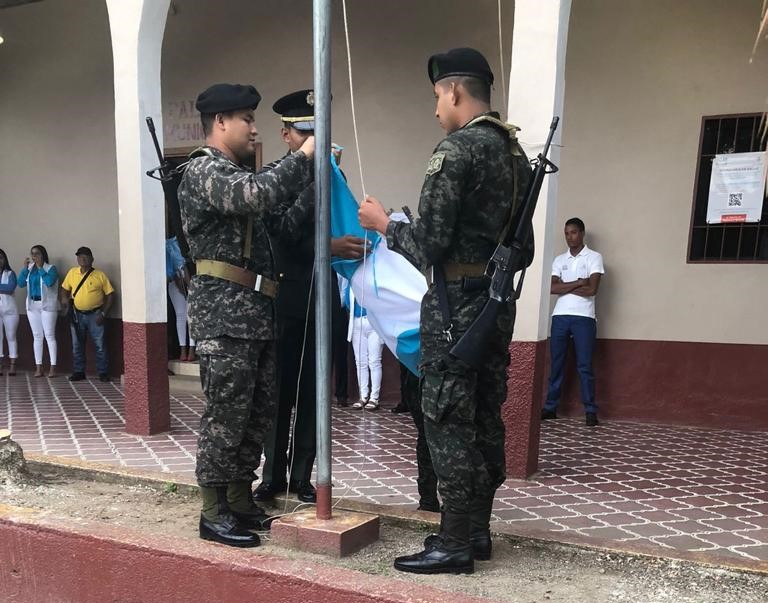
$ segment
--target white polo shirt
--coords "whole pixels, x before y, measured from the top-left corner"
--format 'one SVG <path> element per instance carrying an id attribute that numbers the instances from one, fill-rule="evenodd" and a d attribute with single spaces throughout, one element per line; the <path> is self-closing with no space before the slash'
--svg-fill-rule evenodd
<path id="1" fill-rule="evenodd" d="M 560 278 L 561 282 L 566 283 L 588 278 L 595 273 L 604 274 L 603 258 L 601 254 L 588 248 L 585 244 L 582 250 L 576 256 L 572 256 L 569 250 L 553 259 L 552 275 Z M 552 315 L 571 315 L 595 318 L 595 296 L 584 297 L 569 293 L 558 296 Z"/>

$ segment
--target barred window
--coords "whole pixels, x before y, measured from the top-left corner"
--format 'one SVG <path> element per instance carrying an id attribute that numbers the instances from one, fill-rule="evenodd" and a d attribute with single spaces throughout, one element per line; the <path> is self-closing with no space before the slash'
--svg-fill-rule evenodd
<path id="1" fill-rule="evenodd" d="M 714 262 L 735 263 L 751 262 L 768 263 L 768 202 L 764 202 L 760 223 L 740 223 L 708 224 L 706 220 L 713 160 L 717 154 L 766 151 L 766 143 L 762 128 L 763 113 L 749 113 L 749 114 L 705 116 L 702 121 L 689 241 L 688 262 L 693 263 L 710 263 Z"/>

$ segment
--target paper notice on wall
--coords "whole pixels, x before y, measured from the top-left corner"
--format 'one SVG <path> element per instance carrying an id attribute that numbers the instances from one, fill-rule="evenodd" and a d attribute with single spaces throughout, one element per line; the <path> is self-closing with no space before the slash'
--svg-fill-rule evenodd
<path id="1" fill-rule="evenodd" d="M 761 218 L 766 182 L 766 152 L 752 152 L 716 155 L 713 161 L 708 200 L 707 223 L 712 224 L 734 222 L 759 222 Z"/>

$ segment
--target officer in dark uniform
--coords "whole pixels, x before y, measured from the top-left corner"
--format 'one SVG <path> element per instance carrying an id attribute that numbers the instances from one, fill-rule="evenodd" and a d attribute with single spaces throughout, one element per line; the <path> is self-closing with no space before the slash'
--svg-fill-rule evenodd
<path id="1" fill-rule="evenodd" d="M 251 485 L 260 462 L 262 444 L 271 426 L 275 411 L 276 370 L 274 300 L 278 290 L 264 217 L 306 189 L 313 177 L 314 137 L 309 137 L 295 152 L 272 171 L 257 174 L 242 165 L 254 156 L 257 132 L 253 112 L 261 98 L 253 86 L 217 84 L 200 93 L 196 102 L 206 137 L 206 145 L 192 153 L 178 190 L 183 226 L 197 270 L 189 288 L 189 315 L 191 335 L 197 340 L 201 379 L 206 401 L 199 434 L 196 473 L 203 501 L 199 529 L 200 537 L 234 546 L 247 547 L 259 545 L 258 536 L 247 530 L 267 527 L 268 516 L 253 502 Z"/>
<path id="2" fill-rule="evenodd" d="M 254 494 L 255 500 L 268 501 L 286 490 L 295 493 L 301 502 L 316 502 L 315 490 L 310 481 L 316 450 L 316 412 L 315 403 L 316 367 L 314 298 L 311 294 L 314 258 L 314 186 L 310 185 L 296 198 L 290 199 L 269 216 L 267 224 L 275 257 L 277 276 L 280 286 L 276 303 L 278 327 L 278 403 L 275 423 L 265 443 L 265 462 L 261 482 Z M 314 133 L 314 91 L 307 89 L 288 94 L 275 102 L 273 108 L 282 120 L 281 137 L 289 152 L 281 159 L 265 166 L 264 170 L 274 170 L 300 148 L 304 141 Z M 331 254 L 349 259 L 362 257 L 364 240 L 354 237 L 345 237 L 331 240 Z M 337 279 L 332 273 L 332 305 L 340 306 Z M 296 410 L 293 435 L 290 439 L 291 415 L 294 406 Z M 335 308 L 334 319 L 340 308 Z"/>
<path id="3" fill-rule="evenodd" d="M 436 115 L 447 135 L 438 145 L 429 161 L 419 203 L 419 218 L 412 223 L 389 222 L 379 201 L 369 197 L 360 208 L 360 224 L 386 234 L 388 246 L 428 269 L 432 276 L 421 306 L 421 396 L 425 433 L 437 477 L 444 511 L 440 534 L 427 539 L 424 551 L 395 559 L 395 569 L 417 573 L 472 573 L 475 559 L 489 559 L 491 554 L 489 523 L 495 491 L 505 480 L 504 427 L 499 410 L 506 397 L 506 372 L 514 316 L 511 309 L 501 313 L 494 336 L 487 342 L 489 361 L 478 371 L 448 354 L 451 348 L 473 322 L 488 299 L 487 284 L 476 286 L 503 232 L 523 198 L 532 172 L 516 137 L 517 128 L 500 121 L 498 114 L 490 111 L 490 93 L 494 78 L 486 59 L 474 49 L 461 48 L 430 57 L 427 68 L 437 101 Z"/>

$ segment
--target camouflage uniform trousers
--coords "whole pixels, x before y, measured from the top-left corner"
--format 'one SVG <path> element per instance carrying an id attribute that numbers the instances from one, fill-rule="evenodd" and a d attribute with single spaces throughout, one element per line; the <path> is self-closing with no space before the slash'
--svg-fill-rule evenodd
<path id="1" fill-rule="evenodd" d="M 215 487 L 238 481 L 253 481 L 261 459 L 263 442 L 272 425 L 276 409 L 276 354 L 274 341 L 238 339 L 227 337 L 197 341 L 202 386 L 207 400 L 201 421 L 198 443 L 196 474 L 200 486 Z"/>
<path id="2" fill-rule="evenodd" d="M 437 496 L 437 478 L 434 471 L 431 457 L 424 430 L 424 415 L 421 407 L 420 396 L 420 379 L 401 364 L 401 384 L 402 398 L 410 412 L 417 431 L 416 451 L 417 469 L 417 486 L 421 504 L 430 505 L 440 505 Z"/>
<path id="3" fill-rule="evenodd" d="M 501 416 L 501 407 L 507 397 L 507 370 L 512 329 L 512 319 L 507 313 L 499 318 L 499 328 L 487 343 L 486 361 L 480 370 L 475 370 L 462 361 L 450 356 L 451 343 L 435 328 L 422 329 L 421 350 L 421 403 L 424 416 L 424 428 L 445 511 L 458 514 L 470 512 L 476 503 L 492 500 L 497 489 L 506 479 L 505 449 L 505 429 Z M 433 327 L 442 317 L 422 310 L 422 323 Z M 482 300 L 474 300 L 462 309 L 474 315 L 473 307 L 479 310 Z M 462 331 L 453 331 L 454 343 L 461 335 Z M 454 324 L 466 322 L 454 318 Z"/>

